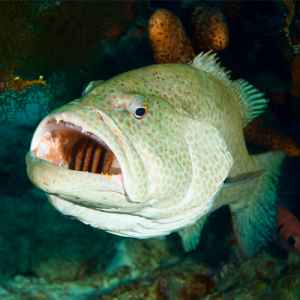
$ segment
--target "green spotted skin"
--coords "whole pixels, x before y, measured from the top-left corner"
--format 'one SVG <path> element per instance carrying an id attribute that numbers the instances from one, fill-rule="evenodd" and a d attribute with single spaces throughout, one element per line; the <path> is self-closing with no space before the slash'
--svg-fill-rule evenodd
<path id="1" fill-rule="evenodd" d="M 139 238 L 162 236 L 192 225 L 200 219 L 223 205 L 239 202 L 244 203 L 255 187 L 256 179 L 244 185 L 222 190 L 224 180 L 228 177 L 256 170 L 258 166 L 256 160 L 248 155 L 242 132 L 243 122 L 237 96 L 229 86 L 210 73 L 189 65 L 177 64 L 152 65 L 151 66 L 121 74 L 107 81 L 94 82 L 87 93 L 82 97 L 54 111 L 39 125 L 40 129 L 52 119 L 71 123 L 101 138 L 112 150 L 119 160 L 122 170 L 126 192 L 109 179 L 93 174 L 68 170 L 38 158 L 30 151 L 27 156 L 27 169 L 29 177 L 35 185 L 45 191 L 52 204 L 63 213 L 74 217 L 91 226 L 103 229 L 115 234 Z M 135 108 L 148 105 L 149 109 L 145 118 L 137 119 L 134 115 Z"/>

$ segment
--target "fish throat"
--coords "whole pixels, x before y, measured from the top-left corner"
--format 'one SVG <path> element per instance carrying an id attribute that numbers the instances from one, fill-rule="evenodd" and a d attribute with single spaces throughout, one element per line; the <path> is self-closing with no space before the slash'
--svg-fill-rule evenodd
<path id="1" fill-rule="evenodd" d="M 78 171 L 89 172 L 97 174 L 110 175 L 120 175 L 121 171 L 119 163 L 116 157 L 113 152 L 108 150 L 98 143 L 89 138 L 83 137 L 73 146 L 71 153 L 71 160 L 69 164 L 69 169 Z"/>
<path id="2" fill-rule="evenodd" d="M 62 121 L 58 122 L 53 120 L 48 122 L 43 132 L 41 140 L 38 142 L 38 146 L 33 151 L 37 157 L 48 161 L 58 166 L 66 168 L 71 170 L 83 172 L 88 172 L 111 178 L 112 175 L 121 175 L 122 171 L 118 160 L 116 156 L 106 143 L 94 134 L 88 132 L 84 132 L 81 128 L 73 124 Z"/>

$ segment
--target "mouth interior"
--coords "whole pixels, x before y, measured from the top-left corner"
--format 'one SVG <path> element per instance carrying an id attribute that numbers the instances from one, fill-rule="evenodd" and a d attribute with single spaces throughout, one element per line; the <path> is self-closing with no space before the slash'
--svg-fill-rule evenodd
<path id="1" fill-rule="evenodd" d="M 42 137 L 37 146 L 33 151 L 38 158 L 44 159 L 54 164 L 67 169 L 97 174 L 111 178 L 112 175 L 120 175 L 122 172 L 118 159 L 111 149 L 106 144 L 106 143 L 93 134 L 87 132 L 83 132 L 81 128 L 69 123 L 61 121 L 58 124 L 55 120 L 51 120 L 46 126 L 42 133 Z"/>

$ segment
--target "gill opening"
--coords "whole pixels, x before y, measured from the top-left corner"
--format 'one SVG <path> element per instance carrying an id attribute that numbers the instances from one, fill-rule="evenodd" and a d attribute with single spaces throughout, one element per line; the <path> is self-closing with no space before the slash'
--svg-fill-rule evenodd
<path id="1" fill-rule="evenodd" d="M 108 175 L 117 175 L 121 173 L 121 169 L 118 161 L 115 155 L 97 143 L 88 138 L 83 138 L 76 142 L 71 151 L 71 160 L 69 164 L 69 169 L 72 170 L 87 172 Z"/>

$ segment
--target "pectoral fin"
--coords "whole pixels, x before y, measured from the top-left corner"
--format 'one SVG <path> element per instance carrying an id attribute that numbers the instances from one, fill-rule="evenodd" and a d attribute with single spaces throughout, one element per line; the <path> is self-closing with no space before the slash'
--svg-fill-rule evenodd
<path id="1" fill-rule="evenodd" d="M 253 172 L 249 172 L 241 174 L 238 175 L 230 179 L 227 178 L 224 182 L 224 186 L 222 187 L 230 187 L 242 184 L 249 182 L 265 173 L 268 170 L 264 169 L 262 169 Z"/>
<path id="2" fill-rule="evenodd" d="M 180 235 L 183 247 L 186 252 L 188 252 L 192 250 L 195 250 L 200 240 L 200 235 L 207 218 L 207 215 L 199 220 L 193 225 L 177 232 Z"/>
<path id="3" fill-rule="evenodd" d="M 255 189 L 246 201 L 239 201 L 229 205 L 232 214 L 233 228 L 239 244 L 242 250 L 246 256 L 251 257 L 255 255 L 266 242 L 272 240 L 272 236 L 273 232 L 276 227 L 277 209 L 277 202 L 276 187 L 280 171 L 280 167 L 285 156 L 285 151 L 273 151 L 267 153 L 254 156 L 262 169 L 266 169 L 266 172 L 260 177 Z"/>

